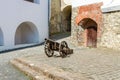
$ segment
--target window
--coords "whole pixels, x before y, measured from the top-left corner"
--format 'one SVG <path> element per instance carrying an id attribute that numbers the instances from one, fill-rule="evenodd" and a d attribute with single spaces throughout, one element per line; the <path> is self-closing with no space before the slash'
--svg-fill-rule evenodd
<path id="1" fill-rule="evenodd" d="M 24 0 L 26 1 L 33 2 L 34 4 L 34 0 Z"/>
<path id="2" fill-rule="evenodd" d="M 26 0 L 24 1 L 29 1 L 30 2 L 39 4 L 39 1 L 41 0 Z"/>

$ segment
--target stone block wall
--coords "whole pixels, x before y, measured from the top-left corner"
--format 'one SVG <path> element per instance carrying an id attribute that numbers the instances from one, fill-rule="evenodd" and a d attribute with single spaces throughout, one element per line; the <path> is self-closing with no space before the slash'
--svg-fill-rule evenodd
<path id="1" fill-rule="evenodd" d="M 111 48 L 115 49 L 120 50 L 120 11 L 116 11 L 116 12 L 103 13 L 103 26 L 101 28 L 101 32 L 102 30 L 101 34 L 101 38 L 99 43 L 101 43 L 96 47 L 102 47 Z M 79 41 L 83 41 L 84 37 L 83 39 L 83 34 L 79 34 L 81 31 L 81 33 L 84 32 L 83 28 L 81 28 L 81 26 L 76 25 L 76 24 L 75 20 L 78 14 L 79 8 L 80 7 L 75 7 L 77 8 L 73 8 L 72 11 L 72 16 L 71 27 L 72 27 L 71 31 L 72 29 L 71 34 L 71 41 L 74 45 L 79 46 L 83 46 L 79 44 L 78 45 Z"/>
<path id="2" fill-rule="evenodd" d="M 118 49 L 120 50 L 120 11 L 114 11 L 116 12 L 103 13 L 103 24 L 104 22 L 102 29 L 101 43 L 100 46 L 109 48 Z"/>
<path id="3" fill-rule="evenodd" d="M 70 23 L 71 25 L 71 5 L 68 5 L 64 3 L 64 0 L 51 0 L 51 1 L 50 5 L 51 3 L 50 10 L 50 23 L 49 24 L 50 28 L 49 29 L 50 35 L 56 34 L 57 33 L 68 32 L 72 29 L 69 27 L 71 27 Z"/>
<path id="4" fill-rule="evenodd" d="M 61 0 L 51 0 L 51 6 L 50 13 L 51 11 L 50 16 L 50 24 L 49 22 L 50 28 L 49 29 L 50 35 L 57 33 L 59 33 L 61 29 L 61 5 L 60 4 Z"/>
<path id="5" fill-rule="evenodd" d="M 120 50 L 120 11 L 117 11 L 105 13 L 101 13 L 101 11 L 100 9 L 98 13 L 96 9 L 96 8 L 97 7 L 91 8 L 90 9 L 94 9 L 96 10 L 90 11 L 92 10 L 88 11 L 90 12 L 84 11 L 89 9 L 90 8 L 84 8 L 86 9 L 84 10 L 79 9 L 81 8 L 79 7 L 76 7 L 72 8 L 71 27 L 71 41 L 74 45 L 79 46 L 84 46 L 85 40 L 85 36 L 81 33 L 85 33 L 85 31 L 82 27 L 82 26 L 77 23 L 76 20 L 79 21 L 80 21 L 79 19 L 88 18 L 86 17 L 93 19 L 95 21 L 96 21 L 98 27 L 97 42 L 97 47 L 105 47 L 109 48 L 118 49 Z M 59 5 L 56 9 L 55 4 L 58 5 L 59 3 L 53 1 L 52 6 L 53 4 L 52 8 L 52 12 L 53 12 L 51 15 L 50 30 L 50 34 L 60 32 L 62 31 L 62 27 L 64 28 L 66 27 L 60 26 L 63 24 L 61 20 L 62 20 L 61 15 L 62 15 L 60 11 L 61 6 Z M 83 16 L 83 18 L 81 18 L 81 14 Z M 83 12 L 81 13 L 80 10 L 81 10 Z M 94 13 L 97 15 L 95 16 Z M 88 5 L 87 5 L 88 7 L 90 6 Z M 101 17 L 99 17 L 99 16 L 103 16 Z M 80 15 L 78 15 L 79 13 Z M 92 13 L 92 17 L 91 15 Z M 98 16 L 97 18 L 96 16 Z"/>
<path id="6" fill-rule="evenodd" d="M 71 21 L 71 43 L 75 44 L 73 45 L 78 45 L 77 34 L 79 29 L 78 26 L 75 21 L 78 14 L 79 7 L 75 7 L 77 8 L 72 8 L 72 12 Z"/>

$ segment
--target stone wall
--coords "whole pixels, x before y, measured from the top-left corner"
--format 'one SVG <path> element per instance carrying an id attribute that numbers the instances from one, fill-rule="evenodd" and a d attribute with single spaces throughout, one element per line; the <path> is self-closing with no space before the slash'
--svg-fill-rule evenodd
<path id="1" fill-rule="evenodd" d="M 94 13 L 92 13 L 93 15 L 92 17 L 88 15 L 92 15 L 91 14 L 87 15 L 87 17 L 92 19 L 95 21 L 96 21 L 98 20 L 94 20 L 95 18 L 99 20 L 97 23 L 98 27 L 98 33 L 97 37 L 98 35 L 97 47 L 104 47 L 116 49 L 120 49 L 120 11 L 117 11 L 105 13 L 102 14 L 98 12 L 94 11 L 92 11 L 96 13 L 95 14 L 99 16 L 98 14 L 101 14 L 99 15 L 104 17 L 98 17 L 99 18 L 94 17 Z M 65 27 L 63 26 L 62 17 L 62 13 L 61 8 L 64 6 L 61 6 L 59 1 L 53 0 L 52 0 L 51 5 L 52 3 L 51 8 L 50 30 L 50 34 L 52 34 L 64 31 Z M 84 34 L 80 34 L 83 33 L 84 33 L 85 30 L 81 27 L 83 26 L 77 25 L 76 21 L 76 17 L 77 18 L 80 11 L 79 12 L 80 8 L 81 7 L 74 7 L 76 8 L 72 8 L 71 26 L 71 41 L 74 45 L 79 46 L 83 46 L 85 42 L 85 38 Z M 100 26 L 99 24 L 98 22 L 100 22 Z M 92 8 L 91 8 L 89 9 L 94 9 Z M 99 10 L 100 12 L 102 11 L 100 10 Z M 85 15 L 84 13 L 83 16 Z M 103 20 L 101 19 L 103 18 Z M 80 16 L 81 18 L 81 15 Z"/>
<path id="2" fill-rule="evenodd" d="M 78 12 L 79 8 L 77 6 L 76 8 L 72 8 L 72 12 L 71 23 L 71 43 L 72 43 L 77 46 L 78 44 L 78 39 L 77 41 L 78 37 L 77 39 L 78 35 L 77 36 L 79 29 L 78 24 L 77 26 L 75 21 L 78 14 Z"/>
<path id="3" fill-rule="evenodd" d="M 101 31 L 101 38 L 98 47 L 103 47 L 117 49 L 117 50 L 119 49 L 120 51 L 120 11 L 116 11 L 116 12 L 103 13 L 103 25 L 101 29 L 102 33 Z M 80 46 L 84 44 L 79 44 L 80 41 L 83 41 L 84 38 L 81 36 L 84 34 L 80 34 L 78 33 L 83 33 L 84 31 L 82 27 L 75 24 L 77 23 L 75 21 L 78 14 L 79 8 L 79 7 L 75 7 L 77 8 L 73 8 L 72 11 L 72 19 L 71 24 L 72 28 L 71 35 L 71 42 L 77 46 Z"/>
<path id="4" fill-rule="evenodd" d="M 103 19 L 104 25 L 102 29 L 103 33 L 102 31 L 101 41 L 101 45 L 102 47 L 106 47 L 115 49 L 119 49 L 120 51 L 120 11 L 116 11 L 116 12 L 103 13 Z"/>
<path id="5" fill-rule="evenodd" d="M 79 12 L 79 7 L 74 7 L 76 8 L 72 8 L 72 12 L 71 25 L 71 43 L 75 45 L 76 46 L 84 46 L 85 42 L 84 44 L 84 29 L 81 27 L 83 26 L 77 25 L 76 20 L 77 17 Z"/>
<path id="6" fill-rule="evenodd" d="M 101 35 L 102 19 L 102 13 L 100 8 L 102 4 L 103 3 L 96 3 L 94 4 L 86 5 L 78 7 L 72 9 L 72 34 L 71 39 L 72 37 L 72 41 L 75 45 L 84 46 L 89 46 L 88 43 L 92 44 L 94 43 L 93 40 L 91 42 L 89 38 L 88 40 L 89 35 L 88 37 L 88 30 L 87 28 L 91 26 L 96 26 L 97 28 L 97 43 L 94 44 L 99 44 Z M 90 38 L 92 38 L 91 36 Z"/>
<path id="7" fill-rule="evenodd" d="M 50 18 L 50 26 L 49 31 L 50 29 L 50 35 L 63 32 L 69 32 L 71 29 L 71 24 L 70 26 L 71 22 L 71 5 L 68 5 L 64 3 L 64 0 L 51 0 L 51 6 L 50 13 L 51 11 L 50 15 L 51 13 Z"/>
<path id="8" fill-rule="evenodd" d="M 59 33 L 61 28 L 61 6 L 60 2 L 61 4 L 61 0 L 51 0 L 51 6 L 50 13 L 51 11 L 50 15 L 51 13 L 50 18 L 50 26 L 49 31 L 50 29 L 50 35 L 57 33 Z"/>

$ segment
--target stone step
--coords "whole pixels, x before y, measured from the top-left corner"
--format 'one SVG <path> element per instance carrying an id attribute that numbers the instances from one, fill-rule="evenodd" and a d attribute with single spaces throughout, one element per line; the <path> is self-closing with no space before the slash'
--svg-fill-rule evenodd
<path id="1" fill-rule="evenodd" d="M 11 63 L 19 69 L 24 72 L 29 73 L 28 75 L 31 75 L 34 70 L 35 73 L 39 73 L 39 75 L 46 76 L 45 78 L 50 78 L 48 79 L 44 79 L 45 80 L 49 80 L 49 79 L 53 80 L 90 80 L 81 74 L 79 73 L 72 73 L 65 71 L 64 70 L 49 66 L 45 64 L 38 62 L 40 63 L 32 62 L 29 60 L 27 60 L 23 58 L 18 58 L 11 61 Z M 26 67 L 30 69 L 32 70 L 26 71 L 25 67 L 23 70 L 22 66 Z M 38 80 L 40 79 L 37 79 L 36 79 L 36 75 L 32 75 L 33 78 L 34 76 L 35 80 Z M 40 80 L 43 80 L 41 78 Z M 38 78 L 38 74 L 37 77 Z"/>
<path id="2" fill-rule="evenodd" d="M 15 60 L 11 60 L 10 62 L 17 68 L 23 72 L 31 78 L 33 79 L 31 80 L 53 80 L 49 78 L 36 71 L 25 65 L 20 63 L 19 61 Z"/>

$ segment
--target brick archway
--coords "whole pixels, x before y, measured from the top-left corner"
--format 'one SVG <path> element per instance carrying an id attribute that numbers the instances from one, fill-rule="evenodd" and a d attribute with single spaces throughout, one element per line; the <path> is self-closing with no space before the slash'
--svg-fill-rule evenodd
<path id="1" fill-rule="evenodd" d="M 95 36 L 97 34 L 96 38 L 97 36 L 97 40 L 96 44 L 98 44 L 100 40 L 101 34 L 101 28 L 103 23 L 102 20 L 102 12 L 100 7 L 101 7 L 103 3 L 96 3 L 94 4 L 93 4 L 81 6 L 79 8 L 78 16 L 76 17 L 76 21 L 77 25 L 78 25 L 84 28 L 84 34 L 86 34 L 82 37 L 84 37 L 84 42 L 85 46 L 88 46 L 89 45 L 89 41 L 85 41 L 89 39 L 86 39 L 90 36 L 88 35 L 87 35 L 90 31 L 93 35 L 91 36 Z M 95 31 L 91 31 L 94 30 L 94 28 L 98 29 L 96 30 L 98 32 L 94 33 Z M 86 25 L 88 29 L 85 28 Z M 88 36 L 85 36 L 86 35 Z"/>

